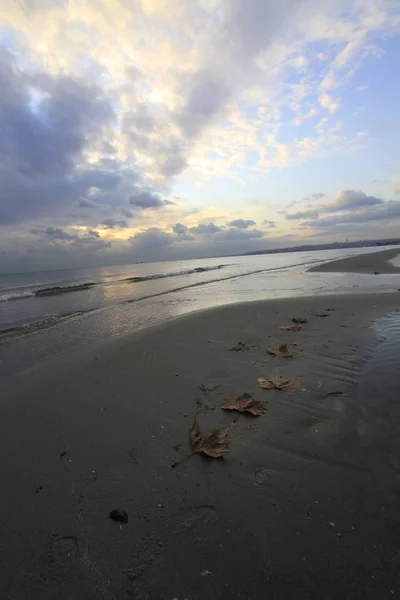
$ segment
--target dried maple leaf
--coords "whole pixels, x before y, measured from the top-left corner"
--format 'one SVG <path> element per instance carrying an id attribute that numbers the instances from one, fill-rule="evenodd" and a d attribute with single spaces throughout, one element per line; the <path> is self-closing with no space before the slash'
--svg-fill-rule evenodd
<path id="1" fill-rule="evenodd" d="M 255 400 L 250 394 L 245 394 L 237 398 L 233 397 L 229 397 L 221 404 L 221 408 L 225 410 L 235 410 L 241 412 L 247 412 L 255 416 L 260 416 L 265 410 L 261 401 Z"/>
<path id="2" fill-rule="evenodd" d="M 286 391 L 297 391 L 300 387 L 300 381 L 296 380 L 289 380 L 282 377 L 277 377 L 275 378 L 266 379 L 262 378 L 258 378 L 257 381 L 258 385 L 263 389 L 276 389 Z"/>
<path id="3" fill-rule="evenodd" d="M 218 429 L 212 433 L 209 437 L 205 439 L 201 437 L 199 426 L 195 416 L 192 427 L 189 430 L 192 452 L 206 455 L 212 458 L 222 458 L 229 450 L 227 439 L 229 430 L 227 427 Z"/>
<path id="4" fill-rule="evenodd" d="M 301 330 L 302 329 L 300 326 L 296 325 L 281 325 L 277 327 L 277 328 L 282 331 L 287 331 L 296 332 Z"/>
<path id="5" fill-rule="evenodd" d="M 288 346 L 287 344 L 283 344 L 277 348 L 267 348 L 267 352 L 274 355 L 284 357 L 293 357 L 294 355 L 289 351 Z"/>
<path id="6" fill-rule="evenodd" d="M 306 318 L 300 317 L 294 317 L 293 319 L 292 317 L 292 322 L 296 323 L 297 324 L 304 324 L 308 323 L 308 320 Z"/>

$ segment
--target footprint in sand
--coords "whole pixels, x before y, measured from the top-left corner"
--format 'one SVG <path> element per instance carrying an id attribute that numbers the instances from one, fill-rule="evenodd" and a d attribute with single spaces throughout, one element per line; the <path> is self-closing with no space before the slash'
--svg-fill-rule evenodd
<path id="1" fill-rule="evenodd" d="M 257 469 L 256 470 L 254 474 L 254 485 L 262 485 L 267 477 L 268 471 L 266 468 L 261 467 Z"/>

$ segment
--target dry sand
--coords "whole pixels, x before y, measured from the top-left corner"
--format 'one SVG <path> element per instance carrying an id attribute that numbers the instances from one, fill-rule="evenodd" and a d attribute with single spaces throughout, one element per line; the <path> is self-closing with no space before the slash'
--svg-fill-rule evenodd
<path id="1" fill-rule="evenodd" d="M 400 268 L 388 262 L 400 253 L 400 248 L 381 251 L 377 251 L 370 253 L 333 261 L 316 266 L 309 269 L 310 272 L 334 272 L 357 273 L 380 274 L 391 274 L 400 272 Z"/>
<path id="2" fill-rule="evenodd" d="M 399 307 L 400 294 L 306 298 L 247 303 L 199 313 L 120 339 L 65 364 L 55 361 L 35 374 L 21 376 L 20 390 L 2 400 L 0 463 L 0 597 L 9 600 L 187 599 L 191 600 L 230 599 L 379 599 L 400 597 L 399 512 L 399 411 L 389 407 L 384 414 L 374 399 L 359 398 L 362 373 L 377 344 L 371 321 Z M 170 466 L 190 454 L 188 431 L 195 414 L 204 433 L 229 425 L 231 451 L 224 459 L 214 460 L 196 455 L 174 469 Z M 259 418 L 223 411 L 218 407 L 226 396 L 248 393 L 263 401 L 269 410 Z M 301 380 L 301 391 L 291 393 L 258 389 L 256 379 L 279 374 Z M 294 358 L 285 359 L 266 354 L 266 347 L 296 341 Z M 306 316 L 309 322 L 297 333 L 278 332 L 277 325 L 290 323 L 291 316 Z M 109 512 L 115 508 L 126 510 L 130 519 L 126 525 L 109 520 Z M 229 351 L 239 340 L 260 348 L 239 352 Z"/>

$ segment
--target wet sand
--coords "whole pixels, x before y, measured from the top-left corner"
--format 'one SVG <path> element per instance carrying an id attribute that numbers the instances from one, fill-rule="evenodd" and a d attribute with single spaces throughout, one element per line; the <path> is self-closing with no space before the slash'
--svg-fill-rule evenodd
<path id="1" fill-rule="evenodd" d="M 389 274 L 400 273 L 400 268 L 388 262 L 400 254 L 400 247 L 397 249 L 393 249 L 381 251 L 377 251 L 370 253 L 333 261 L 312 267 L 307 271 L 314 272 L 330 272 L 382 274 Z"/>
<path id="2" fill-rule="evenodd" d="M 66 362 L 57 360 L 19 378 L 18 391 L 3 395 L 0 425 L 0 475 L 3 489 L 0 498 L 0 597 L 8 600 L 77 599 L 93 600 L 118 598 L 199 600 L 220 599 L 379 599 L 400 597 L 399 435 L 398 386 L 384 387 L 398 375 L 381 371 L 371 379 L 378 384 L 369 397 L 366 375 L 381 346 L 372 322 L 400 307 L 399 293 L 382 295 L 301 298 L 241 304 L 202 312 L 113 341 Z M 173 469 L 171 465 L 190 455 L 188 430 L 195 414 L 204 433 L 228 425 L 231 451 L 224 459 L 214 460 L 196 455 Z M 226 396 L 249 393 L 265 403 L 267 410 L 260 418 L 222 411 L 219 406 Z M 301 381 L 300 392 L 265 391 L 257 387 L 257 378 L 279 375 Z M 292 359 L 267 355 L 267 347 L 295 341 Z M 297 315 L 309 319 L 299 332 L 281 332 L 276 328 Z M 109 514 L 115 507 L 128 511 L 128 524 L 111 521 Z M 246 351 L 228 351 L 240 341 L 252 347 Z M 379 389 L 385 397 L 384 410 L 379 403 Z"/>

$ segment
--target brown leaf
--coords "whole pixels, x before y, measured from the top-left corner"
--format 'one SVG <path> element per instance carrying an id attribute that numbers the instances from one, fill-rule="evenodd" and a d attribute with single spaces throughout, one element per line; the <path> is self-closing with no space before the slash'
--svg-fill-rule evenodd
<path id="1" fill-rule="evenodd" d="M 223 403 L 221 404 L 221 408 L 225 410 L 235 410 L 241 412 L 247 412 L 255 416 L 260 416 L 264 411 L 264 407 L 261 401 L 255 400 L 250 394 L 245 394 L 237 398 L 233 397 L 227 397 Z"/>
<path id="2" fill-rule="evenodd" d="M 204 454 L 212 458 L 222 458 L 229 450 L 227 439 L 229 430 L 227 427 L 218 429 L 211 434 L 206 440 L 201 437 L 199 426 L 195 416 L 192 427 L 189 430 L 191 445 L 193 453 L 199 453 Z"/>
<path id="3" fill-rule="evenodd" d="M 320 312 L 314 313 L 316 312 L 311 313 L 315 316 L 320 317 L 328 317 L 329 315 L 325 313 Z"/>
<path id="4" fill-rule="evenodd" d="M 263 389 L 276 389 L 286 391 L 297 391 L 300 387 L 300 381 L 296 380 L 289 380 L 282 377 L 275 377 L 277 378 L 266 379 L 262 378 L 258 378 L 257 381 L 258 385 Z"/>
<path id="5" fill-rule="evenodd" d="M 292 317 L 292 322 L 296 323 L 297 324 L 304 324 L 308 323 L 308 319 L 301 317 L 294 317 L 293 319 Z"/>
<path id="6" fill-rule="evenodd" d="M 283 344 L 277 348 L 267 348 L 268 353 L 278 356 L 285 357 L 293 357 L 294 355 L 289 351 L 288 346 L 287 344 Z"/>
<path id="7" fill-rule="evenodd" d="M 282 331 L 287 331 L 296 332 L 301 330 L 302 329 L 300 326 L 296 325 L 281 325 L 277 327 L 277 328 Z"/>

